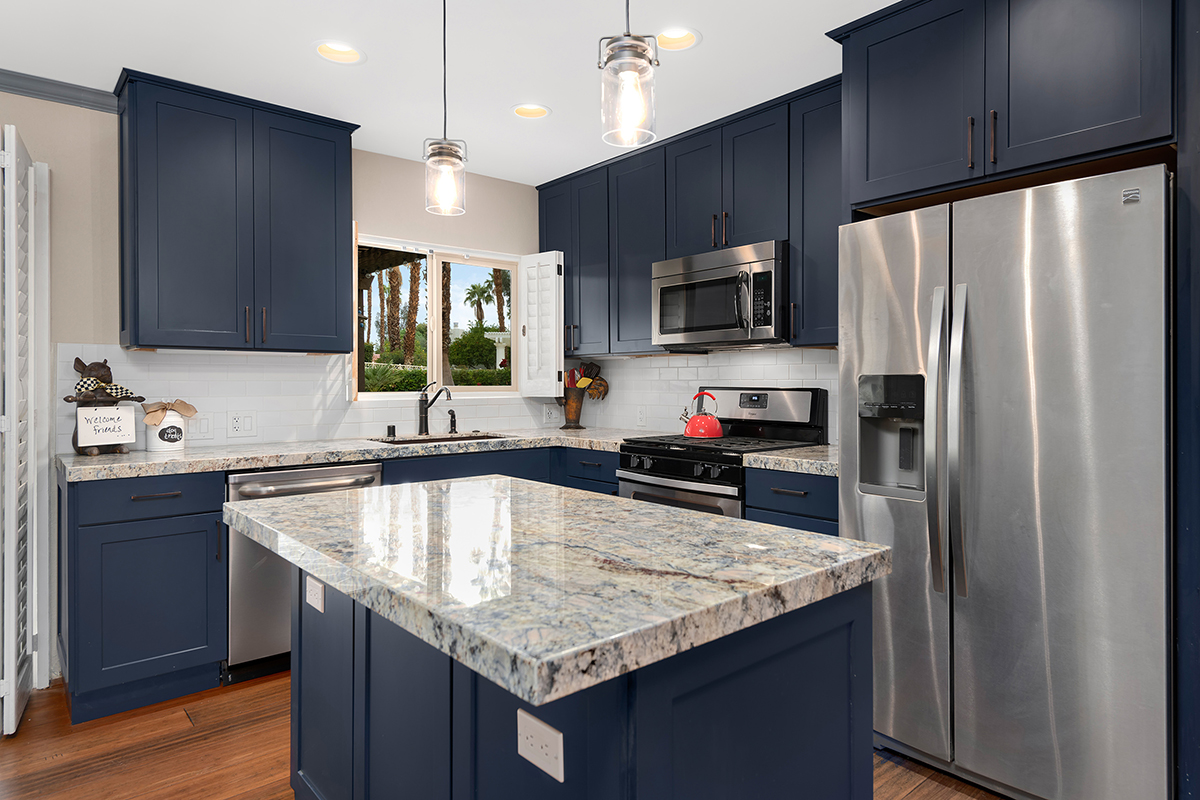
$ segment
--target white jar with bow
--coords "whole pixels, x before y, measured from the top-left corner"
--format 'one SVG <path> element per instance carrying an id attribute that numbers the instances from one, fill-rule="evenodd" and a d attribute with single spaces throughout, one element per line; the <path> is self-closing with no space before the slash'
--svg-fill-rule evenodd
<path id="1" fill-rule="evenodd" d="M 185 401 L 178 399 L 172 402 L 165 401 L 141 404 L 146 414 L 144 421 L 147 429 L 146 450 L 150 452 L 175 452 L 184 450 L 186 439 L 186 430 L 185 417 L 190 418 L 197 413 L 196 408 Z"/>

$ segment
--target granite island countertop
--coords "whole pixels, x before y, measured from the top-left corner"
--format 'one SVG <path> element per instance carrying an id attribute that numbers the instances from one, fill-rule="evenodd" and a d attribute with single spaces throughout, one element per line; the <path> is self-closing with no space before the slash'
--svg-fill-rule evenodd
<path id="1" fill-rule="evenodd" d="M 888 547 L 504 477 L 489 476 L 225 504 L 225 523 L 531 704 L 541 705 L 881 577 L 892 570 Z"/>
<path id="2" fill-rule="evenodd" d="M 622 429 L 600 428 L 566 431 L 554 427 L 494 432 L 499 438 L 470 440 L 471 433 L 459 434 L 459 441 L 415 442 L 393 445 L 366 439 L 346 439 L 261 443 L 244 443 L 210 446 L 189 446 L 183 451 L 170 453 L 137 451 L 124 455 L 85 456 L 72 453 L 59 454 L 57 459 L 69 482 L 192 473 L 234 471 L 383 460 L 411 457 L 550 447 L 570 447 L 600 451 L 617 452 L 623 439 L 657 434 L 645 429 Z M 746 456 L 746 466 L 827 475 L 837 475 L 836 447 L 808 447 Z"/>

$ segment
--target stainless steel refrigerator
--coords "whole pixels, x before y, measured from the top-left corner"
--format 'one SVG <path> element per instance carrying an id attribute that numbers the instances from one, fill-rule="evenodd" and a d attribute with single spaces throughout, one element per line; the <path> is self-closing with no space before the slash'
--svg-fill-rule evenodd
<path id="1" fill-rule="evenodd" d="M 875 584 L 874 671 L 876 740 L 1013 795 L 1060 800 L 1164 800 L 1170 796 L 1168 448 L 1168 331 L 1170 183 L 1165 167 L 1149 167 L 952 203 L 846 225 L 840 230 L 840 523 L 842 535 L 892 545 L 895 571 Z"/>

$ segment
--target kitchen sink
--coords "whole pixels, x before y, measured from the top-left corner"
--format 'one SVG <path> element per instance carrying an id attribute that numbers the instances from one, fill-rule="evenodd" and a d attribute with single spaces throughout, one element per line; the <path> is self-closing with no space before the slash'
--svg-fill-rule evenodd
<path id="1" fill-rule="evenodd" d="M 456 434 L 439 436 L 431 435 L 414 435 L 391 437 L 372 438 L 369 440 L 386 444 L 399 445 L 456 442 L 464 442 L 484 440 L 501 439 L 506 437 L 496 434 L 479 433 L 477 434 Z"/>

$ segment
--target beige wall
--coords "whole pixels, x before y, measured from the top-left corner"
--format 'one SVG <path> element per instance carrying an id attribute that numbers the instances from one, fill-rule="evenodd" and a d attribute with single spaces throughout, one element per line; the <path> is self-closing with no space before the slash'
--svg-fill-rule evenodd
<path id="1" fill-rule="evenodd" d="M 51 336 L 54 342 L 72 342 L 94 344 L 117 343 L 119 328 L 118 119 L 112 114 L 0 92 L 0 124 L 15 124 L 32 157 L 50 166 Z"/>
<path id="2" fill-rule="evenodd" d="M 51 175 L 51 337 L 55 343 L 117 344 L 119 335 L 119 307 L 118 120 L 117 115 L 0 92 L 0 124 L 15 124 L 35 160 L 49 164 Z M 426 243 L 514 254 L 536 253 L 538 236 L 537 197 L 534 187 L 467 173 L 467 214 L 457 218 L 438 217 L 424 211 L 423 163 L 355 150 L 353 154 L 354 212 L 362 233 Z"/>
<path id="3" fill-rule="evenodd" d="M 428 213 L 424 206 L 424 163 L 356 150 L 353 155 L 354 207 L 359 233 L 403 239 L 416 242 L 519 255 L 538 252 L 538 217 L 537 194 L 533 187 L 470 173 L 469 162 L 466 180 L 466 214 L 456 217 L 444 217 Z"/>

